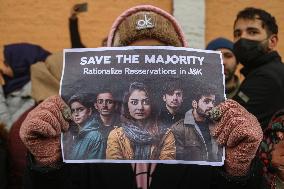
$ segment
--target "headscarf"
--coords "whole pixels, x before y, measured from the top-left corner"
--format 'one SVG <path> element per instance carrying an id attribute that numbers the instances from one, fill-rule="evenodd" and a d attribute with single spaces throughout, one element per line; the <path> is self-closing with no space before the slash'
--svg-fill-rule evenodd
<path id="1" fill-rule="evenodd" d="M 3 87 L 4 93 L 6 97 L 9 93 L 10 93 L 22 88 L 22 87 L 30 81 L 30 66 L 35 63 L 39 61 L 45 61 L 45 60 L 50 54 L 51 53 L 37 45 L 26 43 L 16 43 L 18 44 L 14 44 L 4 45 L 4 59 L 5 63 L 11 67 L 13 71 L 14 76 L 10 77 L 5 75 L 3 76 L 5 80 L 5 84 Z"/>
<path id="2" fill-rule="evenodd" d="M 264 138 L 260 145 L 259 156 L 263 164 L 263 173 L 269 185 L 271 186 L 275 178 L 276 173 L 280 170 L 272 165 L 271 159 L 272 161 L 272 156 L 273 146 L 278 143 L 281 139 L 277 136 L 277 132 L 284 132 L 284 109 L 283 109 L 274 114 L 269 124 L 267 129 L 264 132 Z"/>

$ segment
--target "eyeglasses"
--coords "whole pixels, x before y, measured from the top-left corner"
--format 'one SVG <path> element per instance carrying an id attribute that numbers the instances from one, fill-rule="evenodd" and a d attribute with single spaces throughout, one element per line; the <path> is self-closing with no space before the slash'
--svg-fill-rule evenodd
<path id="1" fill-rule="evenodd" d="M 100 104 L 112 104 L 115 102 L 113 100 L 109 99 L 97 99 L 97 103 Z"/>

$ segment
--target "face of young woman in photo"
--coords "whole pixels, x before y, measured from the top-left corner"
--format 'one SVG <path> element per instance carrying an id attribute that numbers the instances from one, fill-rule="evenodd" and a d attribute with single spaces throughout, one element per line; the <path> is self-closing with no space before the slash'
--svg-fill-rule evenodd
<path id="1" fill-rule="evenodd" d="M 128 105 L 129 113 L 131 117 L 137 120 L 143 120 L 149 117 L 151 113 L 151 109 L 150 100 L 147 95 L 145 91 L 139 90 L 134 90 L 131 94 L 128 101 Z"/>
<path id="2" fill-rule="evenodd" d="M 74 102 L 71 104 L 71 108 L 72 118 L 75 123 L 80 125 L 80 124 L 84 123 L 91 114 L 91 110 L 82 105 L 82 104 L 78 102 Z"/>

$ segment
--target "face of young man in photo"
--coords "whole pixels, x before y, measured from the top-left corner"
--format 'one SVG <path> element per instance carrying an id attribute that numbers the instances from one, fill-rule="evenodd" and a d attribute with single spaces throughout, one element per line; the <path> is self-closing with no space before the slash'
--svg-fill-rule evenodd
<path id="1" fill-rule="evenodd" d="M 195 108 L 197 113 L 200 117 L 206 117 L 208 116 L 208 112 L 215 106 L 215 95 L 209 95 L 207 96 L 202 96 L 196 104 L 197 105 L 193 108 Z"/>
<path id="2" fill-rule="evenodd" d="M 96 104 L 95 102 L 95 107 L 100 114 L 100 115 L 104 116 L 108 116 L 112 115 L 113 112 L 115 108 L 115 103 L 113 97 L 111 93 L 101 93 L 97 95 Z"/>
<path id="3" fill-rule="evenodd" d="M 234 77 L 235 71 L 237 67 L 237 62 L 236 58 L 234 54 L 231 50 L 224 48 L 219 48 L 221 49 L 217 49 L 217 51 L 221 51 L 222 52 L 223 60 L 224 69 L 225 79 L 227 81 L 229 81 Z"/>
<path id="4" fill-rule="evenodd" d="M 139 90 L 134 90 L 131 94 L 128 101 L 128 105 L 129 113 L 131 117 L 137 120 L 143 120 L 149 117 L 151 113 L 151 109 L 150 100 L 147 95 L 145 91 Z"/>
<path id="5" fill-rule="evenodd" d="M 166 104 L 167 109 L 169 109 L 174 112 L 178 110 L 181 106 L 183 102 L 183 93 L 181 89 L 176 89 L 178 90 L 174 90 L 171 94 L 167 94 L 163 95 L 163 99 Z"/>
<path id="6" fill-rule="evenodd" d="M 80 124 L 84 123 L 91 114 L 91 110 L 82 105 L 81 103 L 77 102 L 73 102 L 71 105 L 71 113 L 73 120 L 75 123 L 80 125 Z"/>

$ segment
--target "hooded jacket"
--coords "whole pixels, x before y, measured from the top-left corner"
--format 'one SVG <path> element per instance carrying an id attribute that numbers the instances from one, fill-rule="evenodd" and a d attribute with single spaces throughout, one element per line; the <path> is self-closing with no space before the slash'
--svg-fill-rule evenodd
<path id="1" fill-rule="evenodd" d="M 5 81 L 5 85 L 0 89 L 0 121 L 6 124 L 7 129 L 9 130 L 12 124 L 28 109 L 34 105 L 34 101 L 31 97 L 31 93 L 30 70 L 31 66 L 39 61 L 43 61 L 51 54 L 40 46 L 26 43 L 19 43 L 17 44 L 10 44 L 4 46 L 4 55 L 5 63 L 10 66 L 13 71 L 13 77 L 3 75 Z"/>
<path id="2" fill-rule="evenodd" d="M 85 159 L 101 159 L 104 153 L 103 151 L 105 148 L 103 145 L 103 139 L 101 133 L 98 131 L 99 125 L 98 121 L 94 115 L 89 118 L 79 130 L 75 131 L 75 129 L 69 128 L 69 129 L 66 133 L 63 138 L 64 147 L 69 145 L 70 149 L 65 151 L 65 153 L 64 158 L 68 160 Z M 66 140 L 65 138 L 69 139 L 70 138 L 74 140 L 72 141 Z M 73 127 L 77 127 L 78 129 L 78 126 L 73 125 Z"/>

